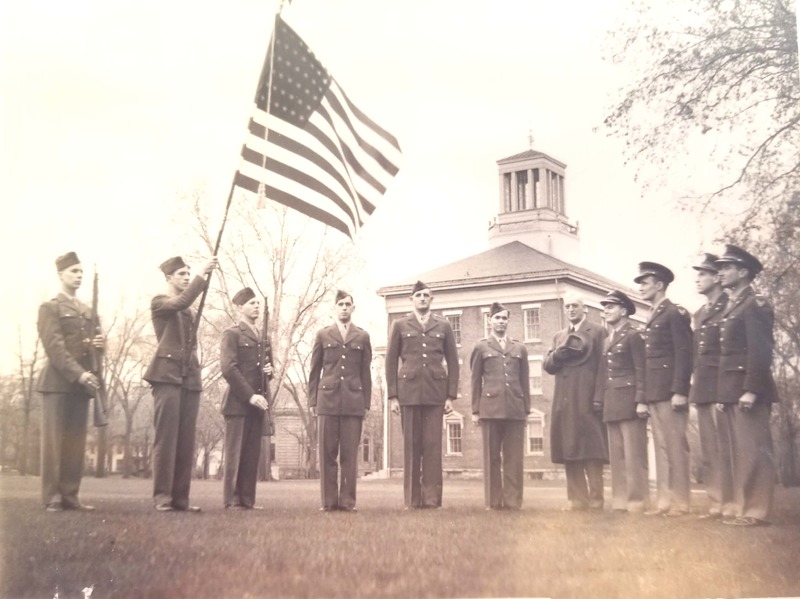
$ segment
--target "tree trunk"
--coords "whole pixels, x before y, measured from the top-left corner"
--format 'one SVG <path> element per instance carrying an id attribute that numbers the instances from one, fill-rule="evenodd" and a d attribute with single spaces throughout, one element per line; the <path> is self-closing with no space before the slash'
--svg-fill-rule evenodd
<path id="1" fill-rule="evenodd" d="M 128 418 L 126 413 L 126 420 L 123 444 L 123 468 L 122 477 L 126 479 L 130 478 L 132 470 L 132 449 L 131 445 L 132 441 L 132 418 Z"/>
<path id="2" fill-rule="evenodd" d="M 105 427 L 100 427 L 96 428 L 97 442 L 97 462 L 95 474 L 96 478 L 106 478 L 106 463 L 108 451 L 107 442 L 107 426 Z"/>

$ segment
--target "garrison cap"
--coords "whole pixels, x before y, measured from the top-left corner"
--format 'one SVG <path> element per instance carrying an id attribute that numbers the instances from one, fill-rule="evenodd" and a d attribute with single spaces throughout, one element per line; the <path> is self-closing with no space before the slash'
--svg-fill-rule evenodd
<path id="1" fill-rule="evenodd" d="M 232 298 L 232 302 L 237 306 L 241 306 L 248 302 L 255 297 L 255 292 L 249 287 L 245 287 L 236 293 Z"/>
<path id="2" fill-rule="evenodd" d="M 414 285 L 411 292 L 411 296 L 422 290 L 426 289 L 430 290 L 430 288 L 427 284 L 422 282 L 418 280 Z"/>
<path id="3" fill-rule="evenodd" d="M 80 263 L 80 260 L 75 252 L 69 252 L 65 254 L 58 257 L 55 262 L 58 272 L 75 265 Z"/>
<path id="4" fill-rule="evenodd" d="M 763 270 L 763 265 L 757 258 L 742 248 L 731 244 L 726 244 L 724 254 L 715 261 L 717 265 L 728 263 L 736 263 L 747 269 L 751 275 L 755 276 Z"/>
<path id="5" fill-rule="evenodd" d="M 674 274 L 670 269 L 658 263 L 652 262 L 640 262 L 639 265 L 640 274 L 634 279 L 634 282 L 639 283 L 648 276 L 653 276 L 659 280 L 667 284 L 671 283 L 674 279 Z"/>
<path id="6" fill-rule="evenodd" d="M 489 315 L 491 317 L 500 312 L 505 311 L 510 313 L 507 307 L 502 304 L 498 302 L 493 302 L 490 308 Z"/>
<path id="7" fill-rule="evenodd" d="M 600 305 L 616 304 L 625 308 L 628 316 L 635 314 L 636 310 L 635 304 L 633 302 L 626 294 L 618 290 L 613 290 L 608 293 L 604 299 L 600 301 Z"/>
<path id="8" fill-rule="evenodd" d="M 183 259 L 179 256 L 175 256 L 168 259 L 162 263 L 159 267 L 162 272 L 166 275 L 170 275 L 180 268 L 187 266 Z"/>
<path id="9" fill-rule="evenodd" d="M 350 297 L 352 300 L 352 295 L 348 292 L 344 290 L 337 290 L 335 298 L 335 303 L 337 303 L 343 299 Z"/>
<path id="10" fill-rule="evenodd" d="M 694 269 L 700 271 L 706 271 L 716 273 L 720 270 L 716 263 L 720 259 L 715 254 L 707 253 L 702 253 L 696 263 L 691 267 Z"/>

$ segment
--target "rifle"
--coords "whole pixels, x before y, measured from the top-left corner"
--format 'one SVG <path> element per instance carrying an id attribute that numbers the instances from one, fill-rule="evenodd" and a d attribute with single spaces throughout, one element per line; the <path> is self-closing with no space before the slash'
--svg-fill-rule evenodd
<path id="1" fill-rule="evenodd" d="M 262 394 L 267 401 L 267 408 L 263 414 L 262 436 L 273 436 L 275 433 L 271 410 L 271 397 L 269 384 L 271 376 L 264 372 L 263 369 L 268 363 L 272 365 L 272 352 L 268 329 L 269 315 L 268 301 L 265 295 L 264 300 L 264 314 L 261 332 L 262 362 L 262 369 L 261 373 L 262 381 Z"/>
<path id="2" fill-rule="evenodd" d="M 101 351 L 90 344 L 91 371 L 97 378 L 99 382 L 99 386 L 95 392 L 93 408 L 93 423 L 95 427 L 104 427 L 108 425 L 107 400 L 107 396 L 102 365 L 102 356 L 97 354 Z M 91 319 L 93 336 L 101 333 L 98 311 L 98 298 L 99 294 L 98 283 L 98 275 L 95 269 L 93 280 Z"/>

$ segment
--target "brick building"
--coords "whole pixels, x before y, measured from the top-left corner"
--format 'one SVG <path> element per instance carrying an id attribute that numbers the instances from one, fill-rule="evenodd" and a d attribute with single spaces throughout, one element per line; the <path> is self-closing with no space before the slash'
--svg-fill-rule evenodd
<path id="1" fill-rule="evenodd" d="M 458 344 L 461 373 L 455 412 L 443 420 L 443 464 L 447 474 L 478 474 L 482 468 L 481 429 L 471 424 L 469 358 L 475 343 L 489 334 L 488 311 L 492 301 L 502 301 L 510 310 L 508 335 L 525 343 L 529 353 L 532 414 L 528 418 L 525 453 L 525 470 L 531 477 L 542 477 L 561 469 L 551 464 L 549 445 L 549 416 L 553 390 L 553 377 L 543 373 L 542 362 L 556 332 L 565 326 L 562 298 L 569 292 L 578 292 L 585 297 L 590 321 L 601 321 L 600 301 L 611 288 L 625 290 L 643 311 L 645 307 L 628 285 L 621 284 L 575 264 L 580 261 L 578 229 L 567 217 L 565 195 L 565 165 L 541 152 L 530 150 L 499 161 L 499 212 L 489 227 L 489 250 L 417 275 L 411 279 L 381 288 L 378 292 L 384 299 L 389 323 L 410 311 L 410 289 L 417 279 L 429 284 L 434 296 L 432 311 L 450 320 Z M 388 420 L 385 424 L 386 453 L 390 476 L 403 471 L 402 435 L 398 418 L 387 411 Z"/>

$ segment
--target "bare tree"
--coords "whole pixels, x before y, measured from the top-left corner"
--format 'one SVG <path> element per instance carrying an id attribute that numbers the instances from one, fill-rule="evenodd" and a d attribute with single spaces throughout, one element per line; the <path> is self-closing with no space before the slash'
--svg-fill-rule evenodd
<path id="1" fill-rule="evenodd" d="M 34 385 L 35 378 L 38 372 L 40 342 L 37 336 L 31 358 L 27 360 L 23 357 L 22 334 L 20 329 L 18 333 L 18 353 L 20 385 L 22 405 L 22 428 L 21 451 L 18 458 L 18 467 L 20 474 L 24 475 L 28 474 L 31 463 L 37 462 L 30 460 L 31 446 L 31 422 L 32 414 L 36 408 Z M 38 468 L 35 464 L 31 471 L 38 474 Z"/>

